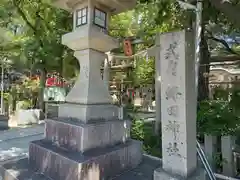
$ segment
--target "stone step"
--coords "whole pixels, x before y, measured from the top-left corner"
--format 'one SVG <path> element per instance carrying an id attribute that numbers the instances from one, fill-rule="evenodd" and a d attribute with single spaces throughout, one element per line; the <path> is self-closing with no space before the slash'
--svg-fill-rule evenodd
<path id="1" fill-rule="evenodd" d="M 42 140 L 38 140 L 30 143 L 29 152 L 29 162 L 31 167 L 35 167 L 37 171 L 54 180 L 71 180 L 94 179 L 98 180 L 108 178 L 117 174 L 127 169 L 131 169 L 137 167 L 140 163 L 142 159 L 142 143 L 138 141 L 132 140 L 129 141 L 124 144 L 121 144 L 111 147 L 91 150 L 85 153 L 71 152 L 57 147 L 53 145 L 49 142 Z"/>
<path id="2" fill-rule="evenodd" d="M 77 119 L 82 122 L 87 123 L 96 121 L 101 120 L 113 120 L 118 119 L 118 107 L 114 105 L 107 103 L 88 104 L 68 103 L 64 103 L 59 106 L 58 117 L 69 117 Z"/>
<path id="3" fill-rule="evenodd" d="M 15 128 L 8 130 L 4 131 L 0 131 L 0 143 L 4 141 L 9 141 L 9 140 L 21 138 L 35 135 L 43 134 L 44 130 L 44 125 L 42 124 L 40 125 L 35 125 L 30 127 L 22 128 Z"/>
<path id="4" fill-rule="evenodd" d="M 126 120 L 122 120 L 102 121 L 91 124 L 86 124 L 76 120 L 76 121 L 64 118 L 58 118 L 54 119 L 50 119 L 46 120 L 45 135 L 45 139 L 57 145 L 57 146 L 66 148 L 72 151 L 84 152 L 90 149 L 99 147 L 110 146 L 114 145 L 118 143 L 123 143 L 130 138 L 130 121 Z"/>
<path id="5" fill-rule="evenodd" d="M 17 160 L 10 162 L 7 163 L 1 167 L 0 168 L 0 179 L 2 175 L 2 180 L 51 180 L 40 173 L 36 171 L 33 171 L 28 162 L 28 158 L 22 158 Z M 129 169 L 115 176 L 108 179 L 106 180 L 153 180 L 153 173 L 155 169 L 161 166 L 161 159 L 146 155 L 143 155 L 143 159 L 140 165 L 133 169 Z M 92 180 L 102 180 L 99 178 L 92 178 L 94 179 L 89 179 Z"/>

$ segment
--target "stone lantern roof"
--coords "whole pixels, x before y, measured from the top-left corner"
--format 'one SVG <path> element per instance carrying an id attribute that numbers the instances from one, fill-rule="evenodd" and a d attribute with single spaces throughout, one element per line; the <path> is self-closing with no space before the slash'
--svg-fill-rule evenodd
<path id="1" fill-rule="evenodd" d="M 136 5 L 136 0 L 52 0 L 52 4 L 57 7 L 68 11 L 72 11 L 77 4 L 85 3 L 89 2 L 98 4 L 105 7 L 105 8 L 110 9 L 111 12 L 114 16 L 114 14 L 118 14 L 125 11 L 133 9 Z"/>

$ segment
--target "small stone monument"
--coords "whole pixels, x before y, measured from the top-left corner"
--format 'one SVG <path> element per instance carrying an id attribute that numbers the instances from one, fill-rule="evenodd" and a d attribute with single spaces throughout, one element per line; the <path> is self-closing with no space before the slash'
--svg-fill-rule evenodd
<path id="1" fill-rule="evenodd" d="M 106 57 L 105 53 L 114 48 L 118 47 L 119 43 L 107 33 L 110 16 L 133 8 L 136 2 L 135 0 L 128 1 L 114 0 L 56 0 L 52 3 L 61 8 L 73 12 L 73 22 L 74 26 L 73 31 L 62 36 L 62 43 L 75 51 L 74 55 L 78 60 L 80 64 L 80 75 L 74 86 L 66 98 L 66 103 L 59 106 L 58 117 L 46 120 L 44 139 L 31 142 L 29 148 L 29 162 L 30 166 L 46 177 L 55 180 L 102 180 L 116 175 L 124 170 L 134 168 L 141 162 L 142 156 L 142 143 L 130 139 L 130 120 L 118 120 L 118 107 L 113 105 L 108 89 L 100 75 L 100 67 Z"/>
<path id="2" fill-rule="evenodd" d="M 185 179 L 198 180 L 204 180 L 205 176 L 202 170 L 197 167 L 196 136 L 196 122 L 197 96 L 195 88 L 194 47 L 193 35 L 191 32 L 182 31 L 178 32 L 175 32 L 163 34 L 160 37 L 161 48 L 160 52 L 161 66 L 160 64 L 161 82 L 161 90 L 162 136 L 162 167 L 154 171 L 154 180 L 181 180 Z"/>

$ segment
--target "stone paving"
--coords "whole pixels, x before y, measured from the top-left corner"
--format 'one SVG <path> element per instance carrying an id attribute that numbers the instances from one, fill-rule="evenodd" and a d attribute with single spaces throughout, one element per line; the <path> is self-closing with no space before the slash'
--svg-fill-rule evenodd
<path id="1" fill-rule="evenodd" d="M 35 173 L 29 169 L 27 157 L 28 155 L 29 142 L 35 140 L 42 139 L 43 135 L 44 127 L 43 125 L 38 125 L 38 126 L 21 129 L 17 129 L 1 132 L 0 133 L 0 163 L 5 170 L 0 172 L 4 172 L 3 179 L 7 179 L 10 178 L 22 180 L 24 179 L 33 180 L 48 180 L 40 174 Z M 125 172 L 111 179 L 112 180 L 149 180 L 153 179 L 153 173 L 156 168 L 159 167 L 161 162 L 160 159 L 146 155 L 145 154 L 142 163 L 136 168 Z M 15 163 L 11 163 L 12 160 Z M 10 162 L 6 164 L 6 162 Z"/>
<path id="2" fill-rule="evenodd" d="M 29 143 L 31 141 L 41 139 L 43 136 L 44 126 L 42 125 L 32 127 L 15 129 L 4 131 L 0 131 L 0 163 L 7 161 L 5 160 L 10 160 L 15 158 L 27 156 Z"/>

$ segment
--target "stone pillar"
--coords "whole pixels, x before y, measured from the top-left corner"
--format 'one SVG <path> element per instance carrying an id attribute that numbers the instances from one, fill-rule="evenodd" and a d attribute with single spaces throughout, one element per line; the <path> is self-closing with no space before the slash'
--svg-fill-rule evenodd
<path id="1" fill-rule="evenodd" d="M 155 129 L 155 133 L 158 134 L 159 134 L 161 118 L 161 83 L 160 62 L 160 46 L 159 37 L 158 35 L 156 40 L 155 55 L 155 96 L 156 108 L 155 106 L 156 112 L 156 116 Z"/>
<path id="2" fill-rule="evenodd" d="M 121 59 L 117 58 L 116 57 L 115 63 L 116 61 L 116 66 L 122 65 L 121 64 Z"/>
<path id="3" fill-rule="evenodd" d="M 152 105 L 153 100 L 152 99 L 153 95 L 152 97 L 152 85 L 150 86 L 148 86 L 148 92 L 147 96 L 148 104 L 148 111 L 152 111 L 153 110 Z"/>
<path id="4" fill-rule="evenodd" d="M 141 106 L 141 101 L 139 88 L 136 88 L 135 91 L 134 104 L 134 106 Z"/>
<path id="5" fill-rule="evenodd" d="M 142 109 L 143 111 L 147 111 L 148 109 L 148 87 L 146 86 L 145 85 L 142 89 L 142 96 L 143 94 L 142 99 Z"/>
<path id="6" fill-rule="evenodd" d="M 156 116 L 155 121 L 155 134 L 159 134 L 161 118 L 161 83 L 160 66 L 160 48 L 159 35 L 157 35 L 156 39 L 155 46 L 153 47 L 148 50 L 148 55 L 151 56 L 155 57 L 155 112 Z"/>
<path id="7" fill-rule="evenodd" d="M 92 49 L 85 49 L 87 50 L 77 51 L 73 54 L 77 59 L 78 60 L 81 67 L 80 70 L 80 75 L 71 91 L 68 94 L 66 98 L 66 102 L 71 103 L 88 104 L 97 103 L 102 104 L 106 103 L 106 104 L 111 102 L 111 98 L 108 90 L 104 83 L 103 84 L 100 75 L 100 67 L 102 63 L 105 59 L 105 54 Z M 81 93 L 79 93 L 79 90 L 81 90 Z"/>
<path id="8" fill-rule="evenodd" d="M 233 136 L 222 136 L 221 139 L 221 147 L 223 163 L 223 174 L 227 176 L 234 177 L 235 175 L 235 170 L 233 154 L 234 139 Z"/>
<path id="9" fill-rule="evenodd" d="M 161 64 L 160 68 L 161 78 L 161 90 L 162 138 L 162 167 L 154 171 L 154 180 L 164 180 L 175 179 L 173 180 L 184 179 L 204 179 L 205 175 L 202 170 L 197 168 L 196 138 L 196 121 L 197 95 L 195 90 L 194 51 L 194 46 L 193 35 L 191 32 L 183 31 L 167 33 L 160 36 L 161 48 L 160 54 Z"/>
<path id="10" fill-rule="evenodd" d="M 103 79 L 106 87 L 109 87 L 110 73 L 110 67 L 111 69 L 110 65 L 113 58 L 113 57 L 110 53 L 106 53 L 107 55 L 106 59 L 105 57 L 104 66 Z"/>
<path id="11" fill-rule="evenodd" d="M 81 51 L 76 51 L 74 54 L 78 60 L 81 66 L 80 71 L 80 75 L 71 91 L 67 95 L 65 104 L 61 104 L 59 108 L 59 117 L 69 117 L 79 119 L 82 121 L 86 122 L 97 119 L 107 119 L 109 120 L 118 118 L 118 110 L 116 106 L 111 105 L 112 100 L 107 87 L 103 82 L 100 76 L 100 67 L 105 58 L 105 54 L 101 52 L 97 51 L 93 49 L 86 49 Z"/>
<path id="12" fill-rule="evenodd" d="M 207 156 L 208 161 L 209 161 L 213 171 L 217 170 L 216 169 L 215 163 L 214 160 L 214 155 L 216 154 L 217 150 L 216 148 L 217 144 L 217 138 L 216 136 L 208 135 L 204 135 L 204 147 L 205 153 Z"/>

